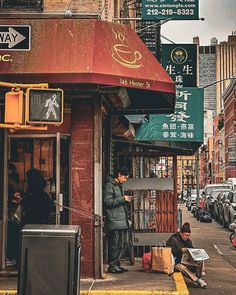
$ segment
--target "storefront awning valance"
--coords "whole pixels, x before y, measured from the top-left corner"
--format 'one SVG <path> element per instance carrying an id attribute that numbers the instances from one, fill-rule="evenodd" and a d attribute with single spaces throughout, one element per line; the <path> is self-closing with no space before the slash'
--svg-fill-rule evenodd
<path id="1" fill-rule="evenodd" d="M 54 83 L 87 83 L 121 87 L 126 88 L 131 102 L 126 108 L 132 114 L 132 110 L 146 110 L 155 113 L 167 113 L 174 110 L 175 102 L 175 84 L 156 59 L 137 35 L 129 26 L 89 19 L 85 20 L 73 19 L 27 19 L 16 20 L 2 19 L 0 23 L 2 39 L 8 37 L 1 45 L 0 50 L 1 57 L 0 66 L 0 80 L 21 83 L 43 82 Z M 29 37 L 29 50 L 22 50 L 19 45 L 25 43 Z M 24 25 L 30 28 L 27 36 L 19 29 Z M 9 44 L 7 49 L 7 40 Z"/>

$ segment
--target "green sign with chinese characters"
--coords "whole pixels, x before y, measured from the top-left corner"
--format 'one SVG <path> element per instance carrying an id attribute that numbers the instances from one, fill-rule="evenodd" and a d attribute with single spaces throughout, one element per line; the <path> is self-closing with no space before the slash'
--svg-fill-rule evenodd
<path id="1" fill-rule="evenodd" d="M 166 19 L 177 20 L 198 20 L 199 18 L 199 0 L 142 0 L 142 19 L 145 20 L 162 20 Z"/>
<path id="2" fill-rule="evenodd" d="M 199 88 L 183 88 L 185 87 L 177 89 L 176 94 L 176 102 L 175 111 L 173 114 L 163 115 L 149 115 L 149 122 L 143 122 L 136 132 L 136 140 L 145 141 L 162 141 L 169 142 L 167 141 L 178 142 L 203 142 L 203 125 L 204 115 L 203 106 L 204 90 Z"/>
<path id="3" fill-rule="evenodd" d="M 162 44 L 162 65 L 165 69 L 169 75 L 175 82 L 177 87 L 197 87 L 197 45 L 193 44 Z"/>

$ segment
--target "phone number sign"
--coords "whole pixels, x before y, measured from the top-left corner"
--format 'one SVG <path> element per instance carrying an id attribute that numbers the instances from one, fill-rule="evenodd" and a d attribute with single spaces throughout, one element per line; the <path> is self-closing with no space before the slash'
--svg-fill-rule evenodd
<path id="1" fill-rule="evenodd" d="M 142 19 L 145 20 L 163 20 L 167 19 L 176 20 L 195 20 L 199 19 L 199 0 L 142 0 Z"/>

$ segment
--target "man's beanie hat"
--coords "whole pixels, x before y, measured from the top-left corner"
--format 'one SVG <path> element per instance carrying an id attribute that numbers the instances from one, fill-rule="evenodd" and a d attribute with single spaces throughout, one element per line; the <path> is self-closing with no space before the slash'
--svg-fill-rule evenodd
<path id="1" fill-rule="evenodd" d="M 187 221 L 186 223 L 184 223 L 180 230 L 182 232 L 191 233 L 190 225 Z"/>

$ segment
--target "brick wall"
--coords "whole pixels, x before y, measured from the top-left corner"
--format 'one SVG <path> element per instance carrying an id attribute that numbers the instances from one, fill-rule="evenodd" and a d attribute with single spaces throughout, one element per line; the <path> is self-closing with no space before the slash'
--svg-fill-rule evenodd
<path id="1" fill-rule="evenodd" d="M 48 12 L 51 11 L 55 12 L 58 11 L 65 11 L 66 9 L 70 9 L 74 12 L 81 12 L 85 11 L 94 12 L 98 12 L 99 8 L 99 1 L 97 0 L 73 0 L 75 1 L 67 0 L 60 0 L 62 1 L 56 0 L 44 0 L 44 11 Z"/>
<path id="2" fill-rule="evenodd" d="M 225 149 L 226 175 L 226 180 L 230 177 L 236 177 L 236 163 L 232 163 L 232 152 L 229 160 L 229 152 L 228 154 L 229 148 L 229 143 L 230 139 L 232 141 L 232 137 L 236 136 L 235 132 L 236 112 L 236 97 L 232 90 L 229 96 L 225 99 L 224 103 L 225 119 Z M 230 144 L 230 149 L 232 149 L 232 142 Z M 235 150 L 233 152 L 236 154 Z"/>
<path id="3" fill-rule="evenodd" d="M 218 128 L 218 124 L 219 120 L 223 119 L 224 117 L 223 113 L 221 113 L 216 116 L 215 117 L 213 123 L 214 142 L 213 144 L 214 148 L 213 149 L 214 153 L 213 158 L 213 183 L 221 183 L 222 181 L 220 172 L 221 170 L 221 160 L 220 156 L 221 142 L 221 137 L 220 132 Z"/>
<path id="4" fill-rule="evenodd" d="M 88 99 L 81 101 L 74 101 L 72 105 L 72 111 L 71 118 L 72 116 L 71 145 L 71 154 L 72 192 L 72 207 L 78 210 L 80 214 L 72 213 L 71 220 L 71 224 L 79 224 L 82 229 L 82 241 L 81 264 L 81 273 L 82 277 L 92 277 L 94 274 L 94 256 L 93 221 L 90 217 L 93 212 L 94 202 L 93 198 L 94 194 L 93 169 L 93 122 L 94 118 L 93 115 L 93 101 Z"/>

